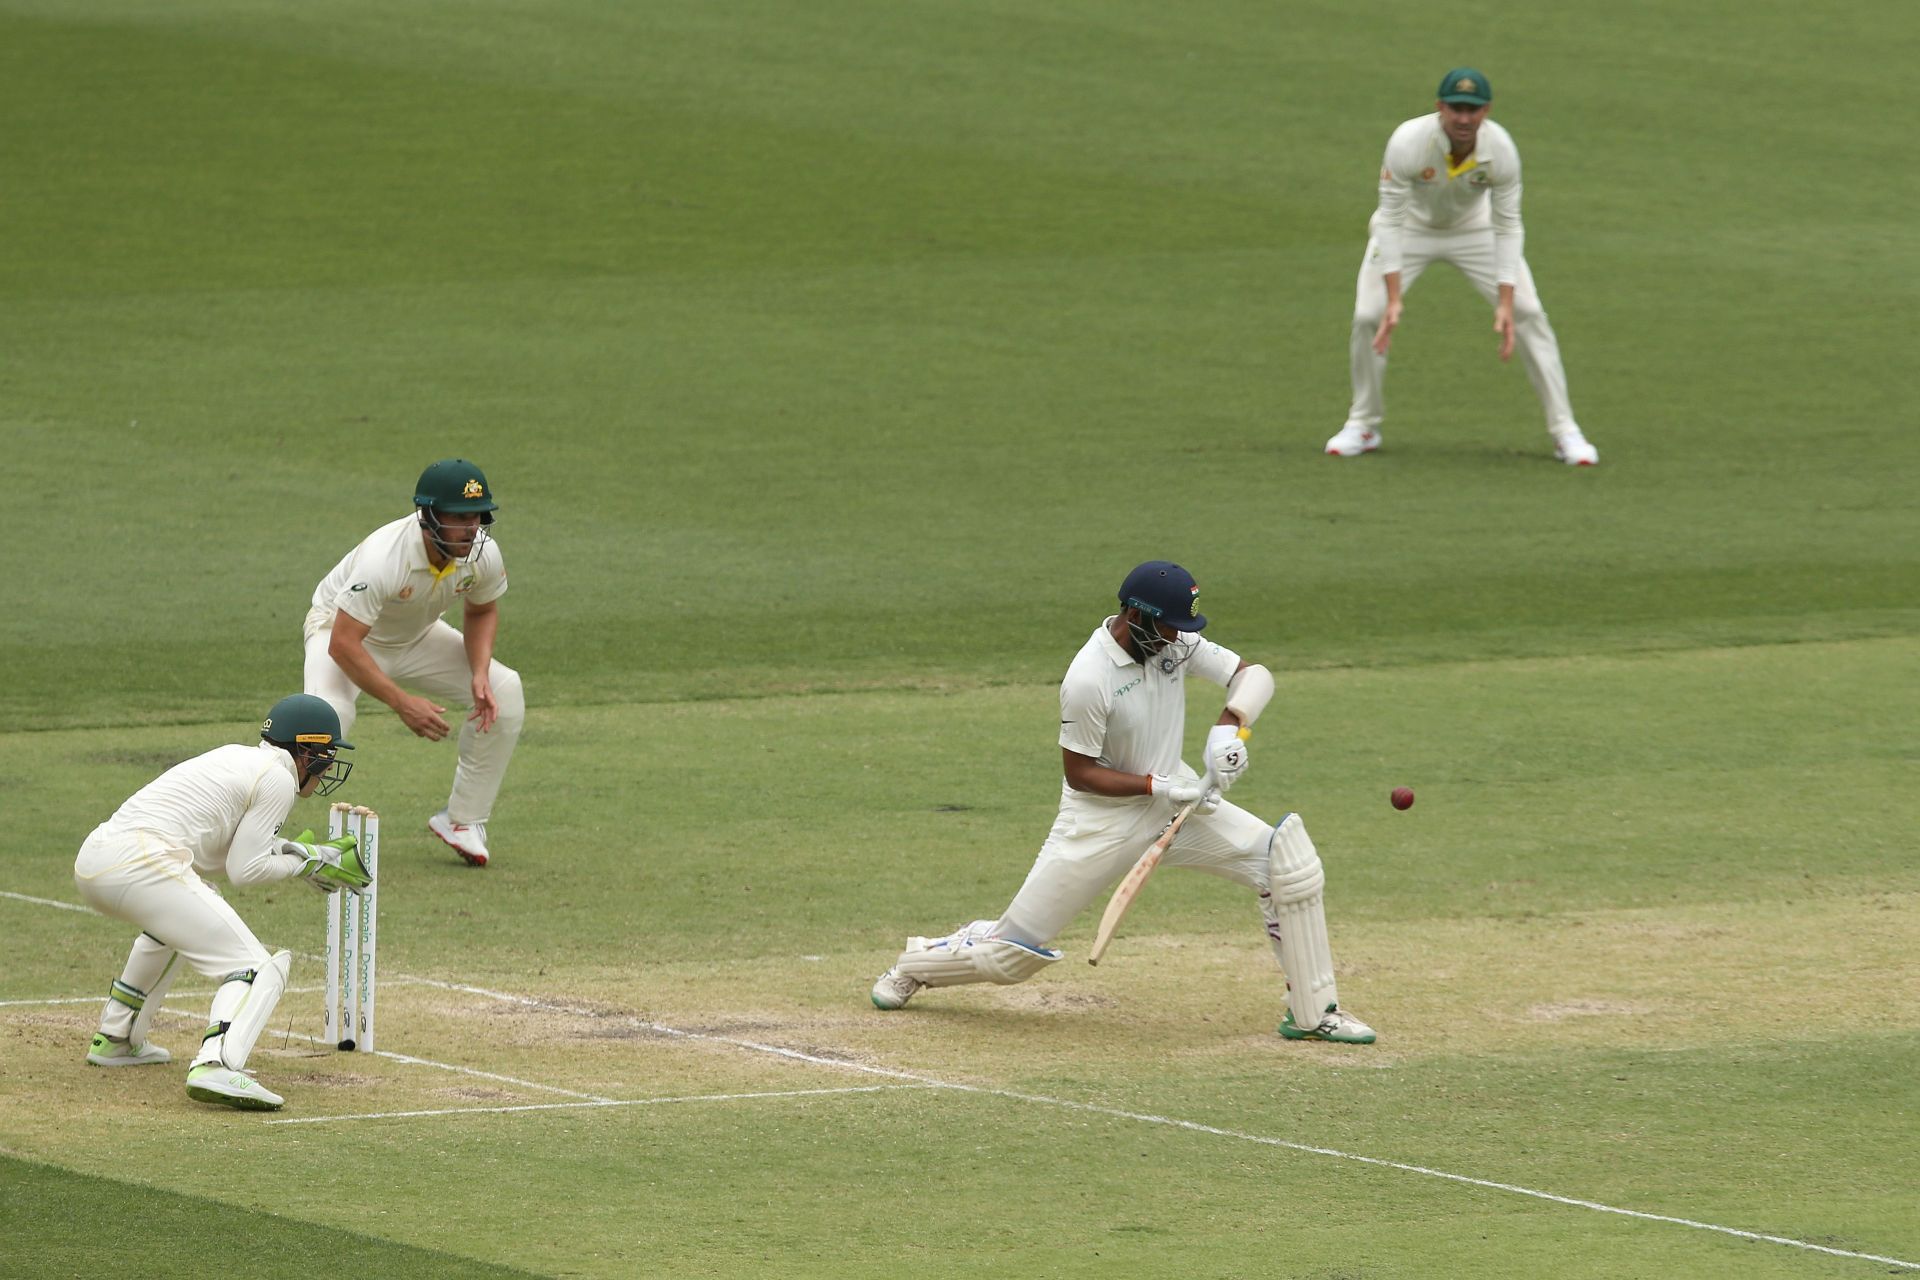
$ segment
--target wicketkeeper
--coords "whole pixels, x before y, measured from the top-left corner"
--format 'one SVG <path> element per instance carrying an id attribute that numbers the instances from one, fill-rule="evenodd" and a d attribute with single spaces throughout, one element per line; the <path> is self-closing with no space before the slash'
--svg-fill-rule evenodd
<path id="1" fill-rule="evenodd" d="M 114 981 L 85 1060 L 103 1068 L 169 1063 L 172 1055 L 147 1037 L 181 963 L 220 982 L 211 1004 L 210 1022 L 187 1074 L 187 1093 L 197 1100 L 248 1109 L 278 1109 L 284 1101 L 248 1074 L 246 1064 L 289 980 L 289 951 L 269 952 L 203 876 L 223 876 L 235 885 L 265 884 L 301 875 L 322 892 L 359 891 L 372 883 L 350 836 L 321 844 L 310 830 L 291 841 L 277 837 L 297 797 L 329 794 L 353 768 L 338 756 L 351 745 L 341 740 L 338 716 L 322 699 L 298 693 L 277 701 L 262 725 L 259 744 L 222 746 L 175 766 L 137 792 L 87 838 L 76 859 L 74 875 L 80 894 L 95 910 L 141 927 L 120 977 Z"/>
<path id="2" fill-rule="evenodd" d="M 444 459 L 427 467 L 416 484 L 413 512 L 374 531 L 334 567 L 316 588 L 305 624 L 305 691 L 325 699 L 338 713 L 344 733 L 353 727 L 357 699 L 362 690 L 389 706 L 414 734 L 437 742 L 451 731 L 442 714 L 450 704 L 472 708 L 459 733 L 458 762 L 446 807 L 429 817 L 428 828 L 471 865 L 486 867 L 490 857 L 486 828 L 526 716 L 520 675 L 492 656 L 499 623 L 498 602 L 508 585 L 499 546 L 488 536 L 497 508 L 481 468 L 463 459 Z M 456 630 L 441 617 L 457 602 L 462 608 L 462 628 Z"/>
<path id="3" fill-rule="evenodd" d="M 944 937 L 914 937 L 872 988 L 872 1002 L 881 1009 L 899 1009 L 924 987 L 1022 982 L 1062 956 L 1048 945 L 1076 915 L 1122 877 L 1184 805 L 1197 804 L 1161 860 L 1163 867 L 1189 867 L 1241 883 L 1257 893 L 1268 936 L 1286 978 L 1288 1009 L 1278 1029 L 1282 1037 L 1362 1044 L 1375 1041 L 1374 1031 L 1339 1007 L 1323 908 L 1323 865 L 1296 813 L 1274 826 L 1222 798 L 1247 768 L 1249 756 L 1240 730 L 1253 725 L 1275 692 L 1271 672 L 1198 635 L 1205 625 L 1193 576 L 1177 564 L 1154 560 L 1132 570 L 1119 590 L 1120 611 L 1098 626 L 1073 660 L 1060 687 L 1060 737 L 1064 777 L 1058 816 L 1022 888 L 998 920 L 977 920 Z M 1197 773 L 1179 758 L 1189 673 L 1226 687 L 1226 707 L 1207 737 L 1204 774 Z"/>

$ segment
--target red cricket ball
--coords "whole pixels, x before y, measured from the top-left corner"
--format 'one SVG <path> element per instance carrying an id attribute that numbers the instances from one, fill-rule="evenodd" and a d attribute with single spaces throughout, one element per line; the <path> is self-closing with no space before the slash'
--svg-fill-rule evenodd
<path id="1" fill-rule="evenodd" d="M 1412 789 L 1403 786 L 1393 789 L 1389 796 L 1394 809 L 1405 810 L 1414 805 L 1415 795 Z"/>

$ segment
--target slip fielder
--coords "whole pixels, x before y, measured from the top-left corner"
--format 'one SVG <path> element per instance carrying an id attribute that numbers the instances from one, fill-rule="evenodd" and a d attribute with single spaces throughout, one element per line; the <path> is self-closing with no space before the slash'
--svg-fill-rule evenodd
<path id="1" fill-rule="evenodd" d="M 998 920 L 977 920 L 942 938 L 914 937 L 872 988 L 872 1004 L 883 1010 L 900 1009 L 925 987 L 1022 982 L 1062 956 L 1048 944 L 1080 911 L 1123 876 L 1184 805 L 1197 803 L 1162 858 L 1162 867 L 1189 867 L 1242 884 L 1257 893 L 1271 945 L 1287 978 L 1288 1009 L 1278 1030 L 1284 1038 L 1373 1043 L 1375 1032 L 1339 1007 L 1324 914 L 1322 865 L 1297 813 L 1273 826 L 1221 798 L 1248 766 L 1247 744 L 1238 735 L 1257 720 L 1275 691 L 1270 672 L 1197 635 L 1208 620 L 1199 612 L 1198 587 L 1185 568 L 1156 560 L 1134 568 L 1119 590 L 1121 612 L 1105 619 L 1076 654 L 1060 687 L 1063 782 L 1058 816 L 1022 888 Z M 1180 761 L 1188 674 L 1226 687 L 1226 707 L 1207 737 L 1204 777 Z"/>
<path id="2" fill-rule="evenodd" d="M 277 838 L 296 797 L 330 794 L 353 768 L 337 756 L 352 745 L 342 740 L 337 714 L 321 699 L 296 693 L 272 706 L 255 745 L 224 745 L 173 767 L 133 795 L 89 835 L 75 859 L 74 879 L 82 898 L 102 914 L 131 922 L 142 930 L 111 990 L 85 1061 L 105 1068 L 169 1063 L 171 1054 L 147 1036 L 181 963 L 222 982 L 212 999 L 208 1026 L 186 1077 L 187 1093 L 196 1100 L 247 1109 L 278 1109 L 284 1101 L 245 1070 L 250 1055 L 286 986 L 292 957 L 286 949 L 270 953 L 203 876 L 222 876 L 235 885 L 268 884 L 301 875 L 323 892 L 358 891 L 372 884 L 350 835 L 320 843 L 309 830 L 293 841 Z"/>
<path id="3" fill-rule="evenodd" d="M 1432 262 L 1449 262 L 1459 269 L 1494 308 L 1502 361 L 1516 349 L 1543 408 L 1558 459 L 1570 465 L 1596 466 L 1598 451 L 1586 440 L 1573 415 L 1557 339 L 1545 313 L 1523 253 L 1520 158 L 1506 129 L 1487 119 L 1492 95 L 1487 78 L 1474 68 L 1457 68 L 1442 78 L 1436 112 L 1403 122 L 1391 135 L 1380 174 L 1378 206 L 1369 223 L 1370 236 L 1359 272 L 1350 342 L 1352 401 L 1345 425 L 1325 444 L 1327 454 L 1352 458 L 1380 448 L 1387 352 L 1402 315 L 1404 296 Z"/>
<path id="4" fill-rule="evenodd" d="M 442 703 L 472 708 L 459 733 L 457 766 L 447 807 L 429 817 L 428 828 L 471 865 L 485 867 L 489 860 L 486 826 L 523 725 L 526 710 L 519 674 L 492 657 L 507 578 L 500 550 L 488 534 L 497 508 L 483 472 L 465 459 L 444 459 L 427 467 L 416 484 L 413 513 L 375 530 L 318 583 L 305 622 L 305 690 L 332 704 L 346 733 L 353 725 L 356 700 L 363 690 L 389 706 L 416 736 L 437 741 L 449 734 Z M 462 628 L 455 630 L 441 616 L 457 602 L 463 607 Z"/>

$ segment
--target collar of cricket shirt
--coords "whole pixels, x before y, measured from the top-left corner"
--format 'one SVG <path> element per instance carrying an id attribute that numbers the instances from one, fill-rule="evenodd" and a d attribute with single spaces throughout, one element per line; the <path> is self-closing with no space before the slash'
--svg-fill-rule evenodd
<path id="1" fill-rule="evenodd" d="M 1099 629 L 1103 649 L 1117 666 L 1141 666 L 1141 661 L 1132 656 L 1113 636 L 1110 629 L 1118 614 L 1106 618 Z"/>
<path id="2" fill-rule="evenodd" d="M 409 555 L 409 571 L 416 569 L 429 573 L 436 583 L 445 580 L 459 566 L 460 561 L 450 558 L 444 567 L 435 568 L 427 548 L 426 531 L 422 528 L 416 528 L 416 536 L 413 540 Z"/>
<path id="3" fill-rule="evenodd" d="M 1435 137 L 1440 147 L 1446 173 L 1450 180 L 1459 177 L 1477 166 L 1482 161 L 1482 151 L 1477 136 L 1473 152 L 1456 167 L 1452 161 L 1451 140 L 1446 133 L 1437 112 L 1434 117 Z"/>

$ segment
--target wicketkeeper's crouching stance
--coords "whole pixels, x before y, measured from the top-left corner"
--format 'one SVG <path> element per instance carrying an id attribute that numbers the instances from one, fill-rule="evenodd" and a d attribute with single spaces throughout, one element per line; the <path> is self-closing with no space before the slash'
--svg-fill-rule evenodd
<path id="1" fill-rule="evenodd" d="M 297 693 L 273 705 L 256 745 L 225 745 L 175 766 L 133 795 L 88 837 L 75 860 L 75 882 L 83 898 L 98 911 L 141 927 L 120 977 L 113 982 L 86 1061 L 105 1068 L 169 1063 L 171 1054 L 147 1036 L 181 962 L 221 983 L 212 998 L 209 1024 L 187 1075 L 187 1093 L 197 1100 L 250 1109 L 278 1109 L 284 1101 L 247 1074 L 246 1063 L 287 985 L 291 956 L 285 949 L 270 953 L 202 875 L 221 874 L 234 884 L 265 884 L 301 875 L 323 892 L 357 891 L 372 883 L 349 836 L 319 844 L 310 830 L 294 841 L 277 838 L 297 796 L 326 795 L 343 782 L 353 766 L 336 758 L 344 748 L 337 713 L 321 698 Z"/>
<path id="2" fill-rule="evenodd" d="M 1375 1032 L 1339 1007 L 1324 913 L 1322 865 L 1298 815 L 1289 814 L 1275 827 L 1222 798 L 1249 762 L 1242 730 L 1256 721 L 1275 691 L 1271 672 L 1196 634 L 1205 626 L 1193 577 L 1179 565 L 1155 560 L 1130 572 L 1118 593 L 1123 609 L 1096 629 L 1070 665 L 1059 692 L 1064 780 L 1059 814 L 1022 888 L 998 920 L 977 920 L 942 938 L 915 937 L 873 987 L 872 1002 L 881 1009 L 899 1009 L 924 987 L 1022 982 L 1062 956 L 1048 945 L 1080 911 L 1123 876 L 1182 807 L 1195 806 L 1163 856 L 1163 865 L 1192 867 L 1246 885 L 1258 894 L 1268 936 L 1288 982 L 1288 1010 L 1278 1030 L 1283 1037 L 1371 1044 Z M 1180 761 L 1186 678 L 1190 672 L 1227 688 L 1226 708 L 1208 736 L 1204 777 Z"/>

